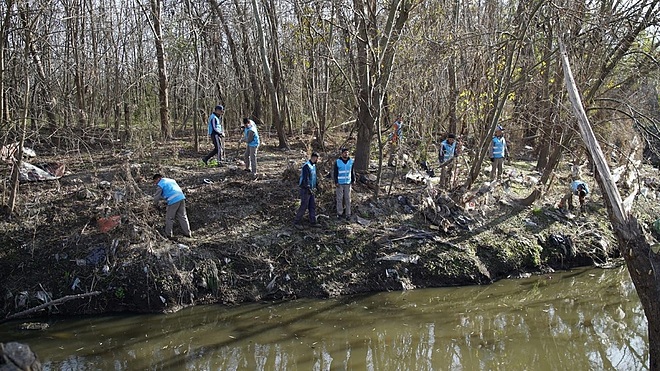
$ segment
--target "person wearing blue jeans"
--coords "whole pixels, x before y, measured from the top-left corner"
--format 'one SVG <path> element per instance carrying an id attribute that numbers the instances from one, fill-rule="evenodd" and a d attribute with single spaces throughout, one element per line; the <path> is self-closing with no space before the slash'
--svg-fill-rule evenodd
<path id="1" fill-rule="evenodd" d="M 316 215 L 316 209 L 315 194 L 317 187 L 316 165 L 319 156 L 315 151 L 301 169 L 301 175 L 299 180 L 300 194 L 300 206 L 294 219 L 294 226 L 298 229 L 302 229 L 301 222 L 306 210 L 309 210 L 309 219 L 312 226 L 317 226 Z"/>

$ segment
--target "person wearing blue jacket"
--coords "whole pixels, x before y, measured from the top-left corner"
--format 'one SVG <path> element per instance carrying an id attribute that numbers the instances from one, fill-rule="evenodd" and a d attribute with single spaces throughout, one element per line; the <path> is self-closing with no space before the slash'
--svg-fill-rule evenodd
<path id="1" fill-rule="evenodd" d="M 306 211 L 309 210 L 309 219 L 312 226 L 318 226 L 316 219 L 316 210 L 315 193 L 317 190 L 317 184 L 316 165 L 319 156 L 317 152 L 312 153 L 310 158 L 303 166 L 301 170 L 301 175 L 299 180 L 300 196 L 300 206 L 294 219 L 294 226 L 298 229 L 302 229 L 301 221 Z"/>
<path id="2" fill-rule="evenodd" d="M 215 155 L 217 155 L 218 166 L 222 166 L 222 162 L 225 152 L 225 129 L 223 123 L 224 108 L 222 105 L 218 105 L 211 114 L 208 121 L 208 134 L 212 141 L 215 149 L 201 160 L 207 165 L 209 160 Z"/>
<path id="3" fill-rule="evenodd" d="M 457 146 L 456 135 L 452 133 L 449 133 L 444 141 L 442 141 L 438 152 L 438 160 L 441 167 L 440 186 L 447 187 L 453 183 L 455 164 L 450 162 L 452 160 L 458 155 L 458 150 Z"/>
<path id="4" fill-rule="evenodd" d="M 503 133 L 504 129 L 498 125 L 496 129 L 493 137 L 490 143 L 488 152 L 492 163 L 491 181 L 495 180 L 496 177 L 498 181 L 502 178 L 504 159 L 508 154 L 508 150 L 505 138 L 503 137 Z"/>
<path id="5" fill-rule="evenodd" d="M 260 140 L 258 132 L 256 125 L 253 120 L 244 117 L 243 122 L 244 125 L 243 128 L 244 131 L 243 136 L 240 141 L 245 141 L 247 145 L 244 155 L 245 171 L 251 171 L 252 175 L 256 176 L 257 167 L 257 163 L 256 156 L 258 148 L 260 144 Z"/>
<path id="6" fill-rule="evenodd" d="M 578 196 L 579 201 L 580 205 L 580 210 L 583 211 L 586 197 L 589 193 L 589 187 L 587 183 L 581 180 L 577 179 L 571 182 L 569 191 L 561 201 L 558 208 L 562 209 L 567 208 L 565 209 L 569 210 L 573 209 L 573 197 L 574 195 Z"/>
<path id="7" fill-rule="evenodd" d="M 175 180 L 169 178 L 165 178 L 160 174 L 154 174 L 152 178 L 157 189 L 153 196 L 154 202 L 154 206 L 157 206 L 160 200 L 164 198 L 167 203 L 165 229 L 165 237 L 170 239 L 173 238 L 173 223 L 175 218 L 177 219 L 185 237 L 191 237 L 191 232 L 185 206 L 185 195 Z"/>
<path id="8" fill-rule="evenodd" d="M 355 181 L 355 174 L 353 168 L 353 160 L 349 156 L 349 152 L 347 148 L 341 148 L 341 155 L 335 162 L 333 169 L 333 177 L 336 188 L 337 219 L 341 219 L 343 217 L 350 221 L 351 215 L 351 186 Z"/>

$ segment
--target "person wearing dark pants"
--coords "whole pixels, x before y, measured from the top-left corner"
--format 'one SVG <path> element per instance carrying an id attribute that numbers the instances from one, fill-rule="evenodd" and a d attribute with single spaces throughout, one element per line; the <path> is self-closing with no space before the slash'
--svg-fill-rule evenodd
<path id="1" fill-rule="evenodd" d="M 175 218 L 177 219 L 183 232 L 186 237 L 191 237 L 191 232 L 186 211 L 185 196 L 183 192 L 175 180 L 167 178 L 163 178 L 161 174 L 154 174 L 152 178 L 157 189 L 153 196 L 155 207 L 161 199 L 165 199 L 167 203 L 165 228 L 164 232 L 166 238 L 173 238 L 173 223 Z"/>
<path id="2" fill-rule="evenodd" d="M 316 209 L 315 194 L 317 187 L 316 165 L 319 155 L 314 152 L 309 159 L 303 166 L 301 170 L 301 175 L 299 180 L 300 194 L 300 206 L 294 219 L 294 226 L 298 229 L 302 229 L 301 222 L 306 210 L 309 210 L 309 219 L 312 226 L 317 226 L 316 215 Z"/>
<path id="3" fill-rule="evenodd" d="M 218 105 L 211 114 L 208 121 L 208 134 L 212 141 L 215 149 L 202 159 L 205 164 L 208 165 L 208 161 L 215 155 L 217 155 L 218 166 L 222 166 L 222 161 L 224 157 L 225 143 L 225 132 L 223 122 L 224 108 L 222 105 Z"/>

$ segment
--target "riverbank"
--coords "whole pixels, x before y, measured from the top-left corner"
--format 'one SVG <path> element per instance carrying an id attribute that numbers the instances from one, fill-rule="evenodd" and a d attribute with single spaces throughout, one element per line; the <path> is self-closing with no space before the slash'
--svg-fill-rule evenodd
<path id="1" fill-rule="evenodd" d="M 334 190 L 328 178 L 322 180 L 319 204 L 321 228 L 293 229 L 292 220 L 298 201 L 297 183 L 299 167 L 308 155 L 300 148 L 282 152 L 268 143 L 260 148 L 258 176 L 255 180 L 240 166 L 238 142 L 229 141 L 227 155 L 232 161 L 221 167 L 205 166 L 200 160 L 202 155 L 191 150 L 190 140 L 176 140 L 153 149 L 138 146 L 132 149 L 107 147 L 73 155 L 49 154 L 43 160 L 64 163 L 70 173 L 58 180 L 21 184 L 18 212 L 12 219 L 0 222 L 0 260 L 3 318 L 58 299 L 60 303 L 33 314 L 95 314 L 120 311 L 141 312 L 168 312 L 190 305 L 211 303 L 234 304 L 267 300 L 333 297 L 369 292 L 462 285 L 489 284 L 499 279 L 580 266 L 614 264 L 619 255 L 606 213 L 593 178 L 586 177 L 592 188 L 585 211 L 576 215 L 563 213 L 556 208 L 567 187 L 568 171 L 558 173 L 540 201 L 530 207 L 521 207 L 517 200 L 526 197 L 534 186 L 533 164 L 521 161 L 506 166 L 510 173 L 502 184 L 484 188 L 487 177 L 484 173 L 467 194 L 474 196 L 473 200 L 447 193 L 432 184 L 436 181 L 410 166 L 384 169 L 379 201 L 372 200 L 375 184 L 366 180 L 355 185 L 353 193 L 354 219 L 350 222 L 334 218 Z M 153 208 L 150 196 L 154 171 L 177 180 L 185 192 L 193 238 L 179 237 L 174 242 L 161 236 L 165 211 Z M 658 214 L 651 181 L 658 178 L 656 170 L 648 169 L 647 197 L 639 196 L 634 207 L 642 223 L 650 225 Z M 318 171 L 325 177 L 331 170 L 334 153 L 321 158 Z"/>

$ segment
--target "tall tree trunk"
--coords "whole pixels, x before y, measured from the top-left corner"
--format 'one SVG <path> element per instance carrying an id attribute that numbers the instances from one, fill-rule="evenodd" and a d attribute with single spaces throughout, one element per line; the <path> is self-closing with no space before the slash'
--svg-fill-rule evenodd
<path id="1" fill-rule="evenodd" d="M 570 100 L 577 118 L 581 136 L 595 164 L 598 175 L 597 179 L 603 192 L 603 197 L 607 204 L 609 216 L 619 243 L 619 247 L 623 256 L 643 307 L 648 323 L 650 370 L 660 370 L 660 252 L 652 250 L 637 220 L 631 215 L 630 211 L 637 189 L 627 198 L 630 203 L 626 206 L 622 200 L 599 144 L 594 134 L 581 102 L 579 94 L 572 73 L 566 50 L 562 40 L 559 40 L 566 84 Z"/>
<path id="2" fill-rule="evenodd" d="M 169 117 L 169 86 L 166 62 L 166 58 L 164 44 L 162 28 L 162 0 L 150 0 L 151 8 L 152 30 L 154 34 L 156 51 L 156 55 L 158 67 L 159 104 L 160 121 L 161 125 L 161 134 L 164 140 L 172 139 L 172 129 Z"/>
<path id="3" fill-rule="evenodd" d="M 10 23 L 14 0 L 6 0 L 6 11 L 3 17 L 2 25 L 0 23 L 0 127 L 3 127 L 5 123 L 10 121 L 9 106 L 5 92 L 5 47 L 10 25 Z"/>
<path id="4" fill-rule="evenodd" d="M 398 0 L 389 4 L 388 15 L 382 30 L 378 30 L 377 17 L 376 18 L 378 2 L 374 0 L 354 0 L 355 20 L 357 27 L 357 56 L 356 65 L 358 87 L 357 98 L 358 106 L 357 127 L 357 145 L 354 164 L 356 171 L 364 172 L 368 170 L 372 140 L 382 116 L 383 104 L 390 79 L 395 57 L 395 48 L 400 38 L 401 32 L 408 19 L 412 4 L 409 0 Z"/>
<path id="5" fill-rule="evenodd" d="M 263 110 L 261 98 L 262 96 L 257 67 L 254 62 L 255 58 L 250 49 L 250 42 L 249 33 L 247 28 L 248 18 L 244 9 L 243 10 L 238 0 L 233 0 L 236 11 L 238 16 L 241 33 L 241 43 L 245 62 L 247 66 L 248 73 L 252 94 L 252 106 L 245 107 L 247 111 L 244 113 L 247 115 L 251 114 L 253 118 L 261 119 Z"/>

